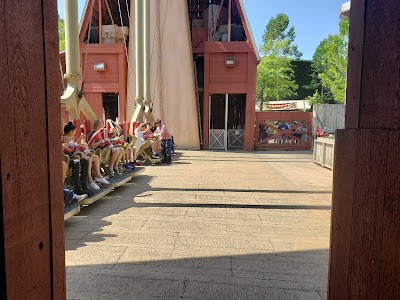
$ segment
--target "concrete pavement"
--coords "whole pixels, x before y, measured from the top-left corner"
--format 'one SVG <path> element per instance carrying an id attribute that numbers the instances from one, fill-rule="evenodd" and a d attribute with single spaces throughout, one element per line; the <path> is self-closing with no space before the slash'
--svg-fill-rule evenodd
<path id="1" fill-rule="evenodd" d="M 332 171 L 313 165 L 311 153 L 307 152 L 294 153 L 181 151 L 171 166 L 149 166 L 144 173 L 91 206 L 83 208 L 80 214 L 67 221 L 65 225 L 67 280 L 67 299 L 187 299 L 326 299 L 330 221 Z"/>

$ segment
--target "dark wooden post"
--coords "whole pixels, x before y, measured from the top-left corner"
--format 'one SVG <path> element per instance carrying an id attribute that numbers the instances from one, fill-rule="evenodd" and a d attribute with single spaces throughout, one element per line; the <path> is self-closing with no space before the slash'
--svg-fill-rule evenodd
<path id="1" fill-rule="evenodd" d="M 60 147 L 60 99 L 59 90 L 60 78 L 58 57 L 57 0 L 5 0 L 0 3 L 0 85 L 0 126 L 1 130 L 0 143 L 1 184 L 0 227 L 0 299 L 17 299 L 65 299 L 65 261 L 63 227 L 63 208 Z"/>
<path id="2" fill-rule="evenodd" d="M 400 13 L 400 0 L 352 0 L 350 32 L 346 122 L 346 129 L 337 132 L 334 177 L 330 266 L 329 277 L 329 299 L 400 299 L 400 166 Z"/>

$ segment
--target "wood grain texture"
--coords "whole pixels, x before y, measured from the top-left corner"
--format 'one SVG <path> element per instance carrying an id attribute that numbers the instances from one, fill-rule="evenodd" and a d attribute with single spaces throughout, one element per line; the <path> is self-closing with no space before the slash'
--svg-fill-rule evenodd
<path id="1" fill-rule="evenodd" d="M 311 138 L 312 117 L 313 117 L 312 113 L 304 112 L 277 111 L 275 112 L 255 112 L 255 127 L 253 133 L 253 144 L 255 144 L 255 150 L 259 151 L 270 150 L 276 151 L 297 150 L 311 150 Z M 303 127 L 307 129 L 307 131 L 302 131 L 303 134 L 307 134 L 307 139 L 305 143 L 295 144 L 284 144 L 264 143 L 258 140 L 259 136 L 260 129 L 259 124 L 266 124 L 270 121 L 278 121 L 283 120 L 291 122 L 296 121 L 300 121 Z M 273 125 L 269 124 L 268 127 L 272 132 L 276 131 L 278 133 L 271 135 L 263 141 L 271 140 L 279 136 L 284 133 L 279 130 Z M 291 138 L 296 139 L 293 135 L 295 128 L 287 130 L 288 134 L 292 134 Z M 254 97 L 255 100 L 255 94 Z"/>
<path id="2" fill-rule="evenodd" d="M 42 15 L 42 1 L 5 1 L 5 7 L 6 14 L 5 19 L 7 28 L 5 40 L 1 39 L 7 49 L 7 58 L 9 67 L 8 78 L 5 85 L 9 88 L 8 97 L 4 98 L 1 104 L 2 117 L 0 122 L 3 128 L 8 127 L 12 124 L 12 129 L 3 133 L 0 146 L 2 150 L 3 205 L 6 249 L 7 292 L 10 299 L 23 299 L 40 292 L 46 300 L 51 297 L 50 236 L 50 222 L 49 215 L 47 139 L 44 62 Z M 43 195 L 32 201 L 25 195 Z M 29 155 L 36 152 L 35 158 Z M 38 247 L 42 243 L 42 250 Z"/>
<path id="3" fill-rule="evenodd" d="M 400 52 L 396 50 L 400 48 L 400 1 L 394 0 L 376 0 L 367 2 L 365 31 L 364 34 L 364 43 L 362 83 L 362 92 L 360 112 L 360 128 L 395 129 L 400 129 Z"/>
<path id="4" fill-rule="evenodd" d="M 347 77 L 348 75 L 346 102 L 346 128 L 359 128 L 360 100 L 362 96 L 361 92 L 362 70 L 363 66 L 364 36 L 364 29 L 365 25 L 364 21 L 365 15 L 365 0 L 353 0 L 351 4 L 351 15 L 350 28 L 349 43 L 348 66 L 348 70 Z"/>
<path id="5" fill-rule="evenodd" d="M 359 130 L 357 138 L 357 152 L 356 177 L 354 189 L 351 247 L 349 271 L 349 285 L 351 289 L 350 297 L 358 299 L 378 299 L 382 235 L 383 211 L 385 193 L 386 169 L 386 163 L 388 147 L 388 137 L 387 132 L 380 130 Z"/>
<path id="6" fill-rule="evenodd" d="M 209 145 L 209 115 L 210 109 L 209 105 L 210 87 L 210 77 L 209 73 L 210 67 L 210 54 L 206 53 L 205 55 L 204 62 L 204 91 L 203 112 L 203 149 L 208 149 Z"/>
<path id="7" fill-rule="evenodd" d="M 381 261 L 384 256 L 382 249 L 382 238 L 383 232 L 392 232 L 393 228 L 384 228 L 384 210 L 387 187 L 386 179 L 393 175 L 387 172 L 388 152 L 390 148 L 388 130 L 346 129 L 338 131 L 335 148 L 336 148 L 334 174 L 331 242 L 329 281 L 329 299 L 379 299 L 381 280 Z M 387 284 L 393 284 L 389 280 Z"/>
<path id="8" fill-rule="evenodd" d="M 329 284 L 328 293 L 329 299 L 348 299 L 348 272 L 350 260 L 351 224 L 352 222 L 353 192 L 356 176 L 356 156 L 357 134 L 357 130 L 338 130 L 336 136 L 333 181 L 332 221 L 331 226 L 330 269 L 329 270 Z"/>
<path id="9" fill-rule="evenodd" d="M 54 296 L 60 299 L 65 299 L 65 277 L 63 243 L 63 217 L 61 191 L 61 165 L 58 152 L 52 153 L 53 146 L 49 143 L 60 143 L 59 125 L 60 121 L 59 95 L 58 90 L 59 80 L 57 18 L 56 1 L 23 1 L 4 1 L 0 4 L 3 10 L 0 26 L 0 45 L 2 72 L 6 76 L 3 81 L 5 83 L 0 96 L 1 126 L 9 129 L 2 132 L 0 144 L 3 213 L 4 217 L 4 231 L 7 295 L 9 299 L 50 299 Z"/>
<path id="10" fill-rule="evenodd" d="M 252 79 L 252 77 L 248 77 L 249 67 L 252 68 L 252 65 L 249 66 L 248 55 L 247 53 L 210 53 L 210 84 L 217 84 L 215 83 L 226 84 L 247 83 L 249 79 Z M 235 67 L 225 67 L 225 58 L 229 56 L 235 58 Z"/>
<path id="11" fill-rule="evenodd" d="M 246 42 L 245 41 L 241 42 L 210 42 L 208 41 L 204 43 L 204 49 L 205 53 L 244 53 L 251 52 L 251 46 Z"/>
<path id="12" fill-rule="evenodd" d="M 87 55 L 86 66 L 86 70 L 85 83 L 119 83 L 119 78 L 120 66 L 119 64 L 118 53 L 111 53 L 95 54 L 91 53 Z M 98 71 L 94 70 L 94 65 L 97 63 L 105 63 L 106 67 L 106 71 Z M 82 55 L 82 68 L 84 67 L 85 61 L 85 55 Z M 82 72 L 83 75 L 83 69 Z"/>
<path id="13" fill-rule="evenodd" d="M 316 132 L 318 126 L 322 129 L 325 127 L 327 128 L 327 132 L 334 134 L 337 129 L 345 129 L 345 124 L 346 106 L 343 104 L 318 104 L 313 106 L 313 132 Z"/>
<path id="14" fill-rule="evenodd" d="M 3 196 L 2 186 L 3 182 L 1 169 L 0 171 L 0 299 L 7 299 L 7 293 L 6 270 L 5 251 L 4 228 L 4 224 L 3 201 L 4 201 Z M 7 48 L 4 43 L 7 41 L 3 39 L 3 42 L 0 41 L 0 64 L 4 70 L 0 74 L 0 78 L 1 82 L 7 82 L 7 76 L 9 69 L 7 58 Z M 6 32 L 5 13 L 5 3 L 4 1 L 0 3 L 0 36 L 5 36 Z M 0 89 L 0 105 L 1 109 L 3 106 L 1 103 L 5 101 L 2 99 L 7 99 L 9 90 L 7 86 L 6 88 Z M 1 148 L 0 151 L 0 169 L 2 165 L 1 158 Z"/>
<path id="15" fill-rule="evenodd" d="M 257 68 L 256 70 L 257 63 L 251 53 L 248 53 L 247 62 L 247 80 L 246 103 L 245 124 L 245 128 L 244 151 L 250 151 L 254 150 L 255 144 L 255 137 L 254 139 L 255 131 L 255 126 L 256 116 L 255 107 L 256 97 L 255 93 L 256 87 L 256 78 Z"/>
<path id="16" fill-rule="evenodd" d="M 210 94 L 246 94 L 248 89 L 247 83 L 210 83 L 209 86 L 208 90 Z"/>
<path id="17" fill-rule="evenodd" d="M 126 114 L 127 91 L 127 66 L 126 55 L 122 54 L 118 54 L 119 68 L 119 79 L 118 77 L 119 85 L 119 112 L 118 112 L 120 120 L 124 122 Z M 150 99 L 153 100 L 155 99 Z"/>
<path id="18" fill-rule="evenodd" d="M 43 0 L 43 15 L 44 35 L 46 95 L 47 121 L 47 135 L 48 141 L 47 152 L 48 158 L 49 188 L 51 228 L 51 246 L 52 290 L 52 299 L 64 299 L 66 294 L 65 254 L 64 243 L 64 211 L 62 190 L 61 165 L 59 154 L 54 149 L 54 145 L 58 145 L 60 139 L 60 135 L 55 125 L 60 123 L 59 94 L 54 87 L 59 82 L 58 77 L 57 66 L 59 65 L 57 57 L 59 46 L 58 32 L 56 29 L 58 25 L 57 2 L 53 0 Z"/>
<path id="19" fill-rule="evenodd" d="M 103 109 L 102 97 L 102 93 L 96 92 L 86 92 L 85 95 L 85 97 L 88 102 L 94 111 L 97 117 L 98 116 L 100 118 L 102 117 Z"/>
<path id="20" fill-rule="evenodd" d="M 388 149 L 389 151 L 386 163 L 386 184 L 383 223 L 383 232 L 381 265 L 379 299 L 400 299 L 400 278 L 399 274 L 400 266 L 400 261 L 399 257 L 400 249 L 400 187 L 398 183 L 400 176 L 400 147 L 398 142 L 400 139 L 400 131 L 390 131 L 389 136 Z"/>
<path id="21" fill-rule="evenodd" d="M 400 138 L 400 54 L 399 16 L 400 2 L 393 0 L 376 0 L 372 1 L 358 0 L 352 2 L 350 32 L 346 122 L 346 128 L 356 128 L 339 131 L 336 141 L 336 149 L 334 181 L 329 289 L 329 299 L 400 299 L 400 278 L 399 273 L 400 261 L 398 257 L 400 241 L 400 216 L 398 180 L 400 176 L 398 142 Z"/>

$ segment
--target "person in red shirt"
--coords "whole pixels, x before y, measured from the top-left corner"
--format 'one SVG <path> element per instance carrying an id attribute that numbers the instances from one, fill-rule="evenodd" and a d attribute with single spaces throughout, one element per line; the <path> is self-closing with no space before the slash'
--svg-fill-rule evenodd
<path id="1" fill-rule="evenodd" d="M 111 149 L 111 156 L 109 166 L 109 176 L 114 177 L 121 174 L 118 169 L 119 162 L 120 162 L 124 153 L 124 149 L 119 147 L 114 147 L 109 140 L 110 139 L 105 138 L 104 133 L 105 129 L 102 121 L 100 120 L 96 120 L 93 125 L 93 130 L 89 132 L 87 137 L 89 149 L 90 148 L 94 150 L 98 148 L 103 149 L 107 147 Z"/>
<path id="2" fill-rule="evenodd" d="M 172 160 L 171 158 L 172 144 L 172 136 L 165 125 L 159 118 L 155 123 L 159 131 L 158 135 L 160 136 L 162 148 L 162 151 L 165 158 L 165 162 L 170 165 Z"/>

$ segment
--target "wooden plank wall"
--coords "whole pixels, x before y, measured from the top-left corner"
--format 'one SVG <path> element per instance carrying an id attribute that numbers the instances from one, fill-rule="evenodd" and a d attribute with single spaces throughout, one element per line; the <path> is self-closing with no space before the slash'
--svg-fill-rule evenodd
<path id="1" fill-rule="evenodd" d="M 7 299 L 65 299 L 65 256 L 64 251 L 62 186 L 60 153 L 55 151 L 60 143 L 60 120 L 59 93 L 58 89 L 60 77 L 58 55 L 57 2 L 53 0 L 25 0 L 17 1 L 5 0 L 0 3 L 0 62 L 2 69 L 0 76 L 3 87 L 0 91 L 0 125 L 3 129 L 0 140 L 1 182 L 2 219 L 4 227 L 4 257 L 6 276 Z"/>
<path id="2" fill-rule="evenodd" d="M 400 39 L 399 31 L 400 25 L 400 0 L 353 0 L 351 10 L 346 122 L 346 129 L 337 131 L 333 193 L 331 248 L 328 299 L 400 299 L 400 228 L 400 190 L 399 186 L 400 168 L 400 57 L 399 53 Z"/>
<path id="3" fill-rule="evenodd" d="M 398 140 L 391 140 L 400 137 L 400 133 L 387 130 L 365 129 L 353 130 L 338 130 L 336 144 L 333 196 L 332 227 L 331 240 L 330 275 L 329 299 L 400 299 L 400 284 L 398 270 L 400 266 L 398 255 L 400 240 L 399 226 L 400 192 L 398 185 L 400 162 L 397 158 L 400 151 Z"/>
<path id="4" fill-rule="evenodd" d="M 254 126 L 256 117 L 255 107 L 256 97 L 255 93 L 256 85 L 257 59 L 250 45 L 245 42 L 205 42 L 205 48 L 204 71 L 204 91 L 203 114 L 203 149 L 208 149 L 209 129 L 209 96 L 213 94 L 246 94 L 246 106 L 245 143 L 244 150 L 249 151 L 254 149 L 254 134 L 255 130 Z M 235 57 L 235 67 L 225 67 L 225 57 Z"/>
<path id="5" fill-rule="evenodd" d="M 102 93 L 94 92 L 86 92 L 85 95 L 85 97 L 88 102 L 94 111 L 97 117 L 101 119 L 102 119 L 103 111 Z"/>
<path id="6" fill-rule="evenodd" d="M 345 118 L 346 108 L 344 104 L 318 104 L 313 107 L 313 132 L 316 132 L 318 125 L 322 129 L 325 127 L 327 127 L 329 133 L 335 133 L 337 129 L 345 129 Z"/>
<path id="7" fill-rule="evenodd" d="M 85 83 L 118 83 L 119 79 L 119 68 L 118 53 L 91 53 L 87 56 L 86 65 L 86 70 Z M 98 71 L 94 70 L 94 65 L 97 63 L 105 63 L 106 67 L 106 71 Z M 83 53 L 81 64 L 83 68 L 85 64 L 85 56 Z M 81 74 L 83 75 L 83 69 Z"/>

